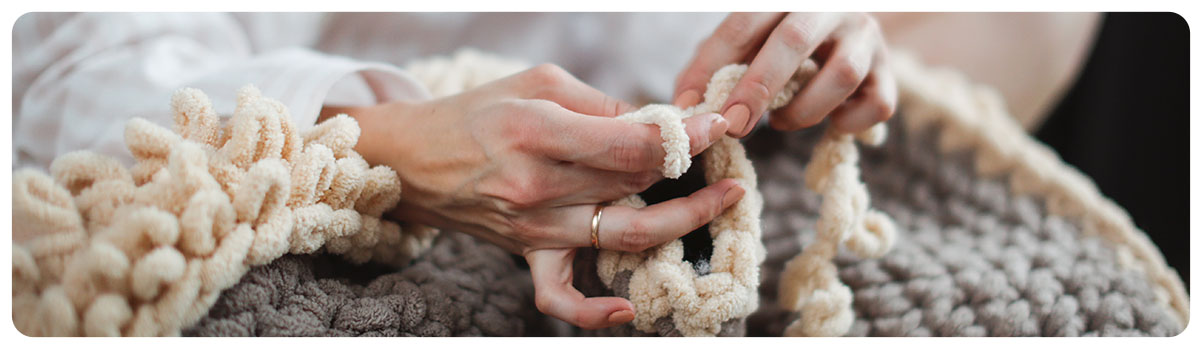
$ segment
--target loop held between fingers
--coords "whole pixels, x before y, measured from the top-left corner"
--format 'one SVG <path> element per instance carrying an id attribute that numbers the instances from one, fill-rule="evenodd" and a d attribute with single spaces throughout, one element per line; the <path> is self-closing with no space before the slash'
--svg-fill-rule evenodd
<path id="1" fill-rule="evenodd" d="M 562 137 L 546 137 L 538 139 L 538 148 L 545 156 L 555 160 L 582 164 L 596 169 L 625 172 L 642 172 L 655 170 L 663 164 L 666 154 L 658 125 L 634 123 L 616 119 L 583 115 L 567 112 L 552 114 L 548 119 L 546 133 L 552 133 Z M 689 138 L 689 154 L 693 156 L 700 153 L 723 135 L 730 124 L 717 114 L 683 119 L 684 129 Z"/>

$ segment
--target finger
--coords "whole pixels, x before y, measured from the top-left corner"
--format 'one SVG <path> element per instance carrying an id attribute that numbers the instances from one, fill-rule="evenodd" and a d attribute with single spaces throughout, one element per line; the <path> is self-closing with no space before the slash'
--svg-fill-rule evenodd
<path id="1" fill-rule="evenodd" d="M 725 179 L 697 191 L 686 197 L 677 198 L 639 209 L 622 206 L 606 206 L 600 216 L 598 238 L 601 248 L 605 249 L 627 251 L 641 251 L 678 238 L 710 222 L 725 210 L 741 199 L 745 192 L 733 179 Z M 566 243 L 573 247 L 591 247 L 591 219 L 595 213 L 595 205 L 583 205 L 574 208 L 566 215 L 560 215 L 567 221 L 562 226 L 565 232 L 573 232 L 566 238 Z M 578 232 L 587 234 L 572 234 Z"/>
<path id="2" fill-rule="evenodd" d="M 779 93 L 798 70 L 802 64 L 835 27 L 837 20 L 833 17 L 837 14 L 789 14 L 771 33 L 765 43 L 731 93 L 722 110 L 731 125 L 726 134 L 735 137 L 743 137 L 747 135 L 765 112 L 771 100 Z"/>
<path id="3" fill-rule="evenodd" d="M 873 70 L 864 81 L 857 94 L 842 107 L 838 109 L 831 115 L 833 126 L 843 131 L 852 133 L 862 131 L 877 123 L 888 120 L 894 114 L 897 98 L 897 91 L 895 79 L 887 65 L 877 59 Z"/>
<path id="4" fill-rule="evenodd" d="M 659 128 L 652 124 L 632 123 L 614 119 L 582 115 L 567 111 L 557 111 L 547 118 L 547 135 L 538 141 L 538 148 L 548 157 L 555 160 L 583 164 L 597 169 L 627 172 L 641 172 L 654 170 L 662 165 L 666 154 Z M 725 133 L 728 123 L 716 113 L 690 117 L 684 120 L 685 130 L 689 137 L 689 153 L 693 156 L 703 151 Z"/>
<path id="5" fill-rule="evenodd" d="M 703 95 L 708 82 L 717 69 L 729 64 L 743 62 L 764 40 L 785 14 L 781 13 L 732 13 L 717 27 L 713 34 L 700 45 L 692 59 L 676 80 L 676 89 L 673 100 L 674 105 L 684 108 L 697 104 Z"/>
<path id="6" fill-rule="evenodd" d="M 527 252 L 525 256 L 529 264 L 535 290 L 535 304 L 539 311 L 585 329 L 594 329 L 610 327 L 629 322 L 635 317 L 632 303 L 625 299 L 616 297 L 598 297 L 588 298 L 572 286 L 572 267 L 575 249 L 542 249 Z"/>
<path id="7" fill-rule="evenodd" d="M 789 131 L 809 127 L 818 123 L 846 100 L 863 82 L 873 61 L 873 57 L 879 44 L 870 31 L 864 30 L 855 30 L 837 38 L 830 54 L 819 71 L 809 83 L 805 85 L 791 103 L 777 111 L 770 121 L 773 128 Z"/>
<path id="8" fill-rule="evenodd" d="M 524 97 L 548 100 L 577 113 L 596 116 L 612 117 L 629 112 L 635 109 L 631 104 L 606 94 L 585 83 L 558 66 L 550 64 L 544 64 L 535 67 L 528 71 L 529 79 L 534 86 L 528 90 L 531 94 Z"/>
<path id="9" fill-rule="evenodd" d="M 590 204 L 613 201 L 634 194 L 643 192 L 651 186 L 664 178 L 661 172 L 656 170 L 641 172 L 622 172 L 596 169 L 586 165 L 576 163 L 562 165 L 563 177 L 571 179 L 567 182 L 573 188 L 549 204 L 559 206 Z"/>

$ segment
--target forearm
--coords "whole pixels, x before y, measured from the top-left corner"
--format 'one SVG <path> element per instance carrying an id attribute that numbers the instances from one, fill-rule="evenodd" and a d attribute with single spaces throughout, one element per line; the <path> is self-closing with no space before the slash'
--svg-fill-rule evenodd
<path id="1" fill-rule="evenodd" d="M 316 121 L 318 124 L 337 115 L 344 114 L 355 120 L 360 128 L 360 135 L 354 149 L 359 154 L 371 165 L 386 165 L 394 169 L 398 166 L 388 155 L 396 155 L 401 147 L 405 147 L 400 142 L 406 138 L 400 135 L 405 129 L 401 120 L 405 117 L 399 113 L 395 113 L 396 110 L 405 108 L 406 103 L 400 102 L 365 106 L 323 106 Z"/>
<path id="2" fill-rule="evenodd" d="M 327 97 L 349 84 L 362 87 L 353 90 L 356 104 L 429 99 L 426 89 L 398 68 L 384 64 L 358 61 L 297 47 L 260 53 L 248 44 L 247 32 L 226 14 L 82 14 L 67 20 L 47 33 L 38 32 L 36 23 L 21 22 L 14 28 L 20 45 L 15 50 L 29 53 L 14 57 L 15 86 L 21 86 L 13 100 L 22 102 L 14 112 L 14 166 L 33 166 L 45 168 L 59 154 L 84 149 L 115 157 L 130 166 L 134 160 L 124 144 L 124 124 L 129 117 L 138 116 L 165 127 L 175 122 L 168 105 L 162 103 L 176 88 L 191 87 L 206 91 L 220 115 L 231 115 L 236 102 L 238 88 L 250 84 L 287 106 L 293 122 L 303 131 L 314 125 Z"/>

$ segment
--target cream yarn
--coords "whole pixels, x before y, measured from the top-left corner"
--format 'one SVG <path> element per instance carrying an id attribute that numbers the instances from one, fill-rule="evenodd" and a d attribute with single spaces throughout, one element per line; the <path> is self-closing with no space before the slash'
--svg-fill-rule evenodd
<path id="1" fill-rule="evenodd" d="M 387 167 L 370 168 L 352 149 L 361 130 L 348 116 L 334 117 L 300 136 L 281 104 L 262 97 L 255 88 L 242 89 L 233 119 L 222 126 L 206 96 L 193 89 L 180 90 L 171 101 L 176 120 L 175 133 L 137 118 L 127 124 L 126 141 L 138 163 L 128 171 L 112 159 L 81 151 L 62 156 L 52 165 L 53 179 L 29 169 L 14 173 L 14 217 L 27 218 L 14 223 L 14 323 L 28 335 L 172 335 L 204 314 L 224 289 L 237 281 L 249 267 L 266 263 L 285 253 L 311 253 L 323 248 L 358 262 L 374 260 L 401 265 L 427 247 L 437 231 L 419 226 L 401 227 L 378 217 L 399 199 L 399 181 Z M 700 277 L 684 259 L 680 240 L 637 253 L 601 250 L 596 266 L 602 281 L 610 286 L 617 272 L 632 271 L 628 295 L 638 311 L 634 327 L 654 333 L 653 322 L 667 316 L 684 335 L 714 335 L 725 321 L 745 317 L 757 309 L 758 268 L 765 257 L 759 220 L 762 204 L 753 168 L 738 140 L 723 136 L 701 155 L 709 184 L 725 178 L 737 179 L 747 191 L 744 198 L 709 224 L 714 246 L 710 273 Z M 840 242 L 862 256 L 879 256 L 891 246 L 893 228 L 886 215 L 867 209 L 865 189 L 858 180 L 857 153 L 849 135 L 829 131 L 805 174 L 808 185 L 825 196 L 819 239 L 787 265 L 781 294 L 802 316 L 789 330 L 789 335 L 839 335 L 847 322 L 849 290 L 836 279 L 829 261 Z M 665 176 L 676 179 L 690 168 L 689 143 L 681 121 L 688 116 L 717 111 L 747 67 L 733 64 L 716 72 L 701 104 L 683 110 L 669 105 L 649 105 L 618 119 L 659 125 L 667 155 L 662 170 Z M 413 63 L 407 68 L 439 97 L 452 94 L 524 69 L 528 65 L 462 49 L 455 56 Z M 786 104 L 817 69 L 811 60 L 772 102 L 772 109 Z M 883 124 L 856 136 L 872 145 L 883 141 Z M 635 207 L 646 205 L 635 194 L 615 204 Z"/>
<path id="2" fill-rule="evenodd" d="M 116 160 L 84 150 L 59 156 L 51 166 L 51 177 L 30 169 L 18 170 L 13 177 L 14 242 L 13 251 L 13 322 L 22 333 L 35 336 L 132 336 L 177 335 L 180 329 L 201 317 L 225 288 L 237 282 L 250 267 L 266 263 L 286 253 L 314 253 L 323 247 L 358 263 L 370 260 L 402 265 L 429 246 L 437 230 L 413 225 L 402 230 L 400 225 L 379 217 L 399 200 L 400 184 L 397 175 L 385 166 L 370 167 L 353 149 L 360 131 L 355 120 L 341 114 L 303 133 L 298 132 L 282 103 L 264 97 L 252 86 L 239 90 L 235 115 L 222 126 L 206 95 L 195 89 L 181 89 L 172 98 L 175 132 L 136 117 L 126 125 L 126 143 L 138 163 L 127 171 Z"/>
<path id="3" fill-rule="evenodd" d="M 685 132 L 682 120 L 695 115 L 718 112 L 728 98 L 734 87 L 748 67 L 736 64 L 723 67 L 714 73 L 707 86 L 703 102 L 685 109 L 669 104 L 651 104 L 634 111 L 618 116 L 617 119 L 633 122 L 655 124 L 659 127 L 666 155 L 661 171 L 666 178 L 678 179 L 692 165 L 689 150 L 689 137 Z M 817 71 L 816 62 L 807 59 L 795 76 L 787 83 L 785 87 L 771 102 L 769 108 L 774 109 L 786 105 L 799 90 Z"/>
<path id="4" fill-rule="evenodd" d="M 672 317 L 675 327 L 686 336 L 718 334 L 723 321 L 749 316 L 757 307 L 758 267 L 765 257 L 759 221 L 762 205 L 761 195 L 756 190 L 748 192 L 740 202 L 716 218 L 710 226 L 714 248 L 711 274 L 700 276 L 682 259 L 683 245 L 679 240 L 639 253 L 601 251 L 598 260 L 600 280 L 610 287 L 616 274 L 623 270 L 634 271 L 629 285 L 629 296 L 638 312 L 633 323 L 638 330 L 654 333 L 654 322 L 661 317 Z M 814 157 L 805 174 L 808 187 L 822 194 L 824 201 L 817 230 L 821 233 L 816 241 L 790 262 L 781 279 L 781 299 L 785 307 L 803 315 L 789 327 L 787 335 L 832 336 L 845 334 L 853 320 L 850 289 L 838 280 L 832 260 L 839 244 L 843 242 L 858 255 L 870 258 L 880 257 L 889 250 L 895 237 L 894 224 L 886 214 L 868 209 L 866 186 L 858 180 L 857 153 L 851 136 L 831 128 L 814 151 Z M 658 124 L 667 155 L 662 170 L 664 177 L 678 178 L 690 167 L 689 144 L 682 120 L 697 114 L 717 112 L 747 69 L 746 65 L 728 65 L 717 71 L 708 83 L 703 102 L 686 110 L 670 105 L 650 105 L 617 117 L 624 121 Z M 736 140 L 725 136 L 703 153 L 707 182 L 712 183 L 724 178 L 737 178 L 744 188 L 757 188 L 753 168 Z M 768 107 L 774 109 L 785 106 L 818 69 L 814 61 L 808 60 Z M 865 144 L 880 145 L 887 131 L 882 123 L 854 136 Z M 618 205 L 645 206 L 638 197 L 633 196 Z"/>
<path id="5" fill-rule="evenodd" d="M 629 298 L 637 311 L 633 324 L 639 331 L 655 333 L 654 321 L 669 316 L 678 330 L 686 336 L 716 335 L 724 321 L 748 316 L 758 308 L 759 266 L 766 257 L 761 238 L 762 201 L 753 167 L 738 140 L 726 136 L 719 139 L 701 155 L 707 183 L 713 183 L 726 178 L 736 179 L 747 191 L 742 200 L 710 222 L 714 250 L 710 261 L 711 272 L 701 277 L 683 258 L 683 244 L 679 239 L 641 252 L 599 251 L 596 269 L 602 282 L 611 289 L 615 276 L 624 271 L 633 272 L 628 287 Z M 813 189 L 822 193 L 829 209 L 822 212 L 822 218 L 831 217 L 825 225 L 830 234 L 819 240 L 806 258 L 813 267 L 829 265 L 838 243 L 845 241 L 848 247 L 863 256 L 876 257 L 889 250 L 894 236 L 894 226 L 885 214 L 867 210 L 865 187 L 858 181 L 857 154 L 850 136 L 831 131 L 826 137 L 826 147 L 815 150 L 826 162 L 810 169 L 806 175 Z M 691 165 L 689 139 L 682 120 L 694 115 L 717 112 L 748 67 L 744 65 L 729 65 L 717 71 L 710 80 L 702 103 L 685 109 L 666 104 L 652 104 L 617 117 L 628 122 L 651 123 L 659 127 L 666 155 L 661 171 L 666 178 L 679 178 Z M 527 64 L 505 60 L 469 49 L 463 49 L 449 57 L 411 63 L 407 68 L 426 85 L 437 87 L 435 97 L 450 95 L 527 68 Z M 804 333 L 808 335 L 843 334 L 853 315 L 849 308 L 849 289 L 827 275 L 802 273 L 809 269 L 786 274 L 783 283 L 794 300 L 804 299 L 806 303 L 796 305 L 794 310 L 804 309 L 806 316 L 799 320 L 816 328 L 832 328 L 836 331 Z M 819 68 L 809 59 L 772 101 L 770 109 L 786 105 Z M 879 124 L 856 136 L 872 145 L 881 144 L 886 134 L 883 124 Z M 646 206 L 640 197 L 633 195 L 613 204 L 635 207 Z M 844 288 L 841 299 L 820 298 L 836 285 Z M 829 312 L 842 318 L 830 318 Z"/>
<path id="6" fill-rule="evenodd" d="M 840 336 L 848 331 L 855 316 L 851 308 L 852 294 L 849 287 L 839 281 L 833 260 L 840 242 L 861 258 L 878 258 L 890 250 L 895 238 L 895 225 L 886 214 L 870 209 L 866 186 L 859 180 L 858 157 L 851 135 L 840 133 L 830 126 L 814 148 L 813 155 L 805 170 L 805 183 L 808 188 L 822 195 L 822 202 L 816 227 L 817 238 L 786 264 L 780 280 L 779 293 L 780 303 L 784 308 L 800 313 L 801 317 L 787 327 L 785 336 Z M 872 146 L 882 144 L 885 132 L 881 123 L 856 136 L 859 140 Z"/>

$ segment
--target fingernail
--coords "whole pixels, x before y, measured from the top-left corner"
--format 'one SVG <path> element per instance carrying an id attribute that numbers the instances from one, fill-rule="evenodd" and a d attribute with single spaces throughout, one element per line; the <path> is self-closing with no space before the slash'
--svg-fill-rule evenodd
<path id="1" fill-rule="evenodd" d="M 690 107 L 699 103 L 700 97 L 699 93 L 695 90 L 687 90 L 679 95 L 675 100 L 673 104 L 681 108 L 685 108 Z"/>
<path id="2" fill-rule="evenodd" d="M 709 136 L 708 143 L 711 144 L 720 138 L 729 128 L 729 122 L 725 118 L 720 115 L 712 112 L 709 117 L 710 126 L 708 136 Z"/>
<path id="3" fill-rule="evenodd" d="M 739 185 L 735 184 L 734 186 L 727 190 L 723 196 L 722 203 L 722 208 L 727 208 L 742 198 L 746 191 Z"/>
<path id="4" fill-rule="evenodd" d="M 730 125 L 728 132 L 731 136 L 741 132 L 749 118 L 750 112 L 747 106 L 743 104 L 737 104 L 724 112 L 724 117 L 729 121 Z"/>
<path id="5" fill-rule="evenodd" d="M 609 315 L 608 320 L 611 323 L 621 324 L 629 322 L 634 319 L 634 312 L 627 310 L 620 310 Z"/>

